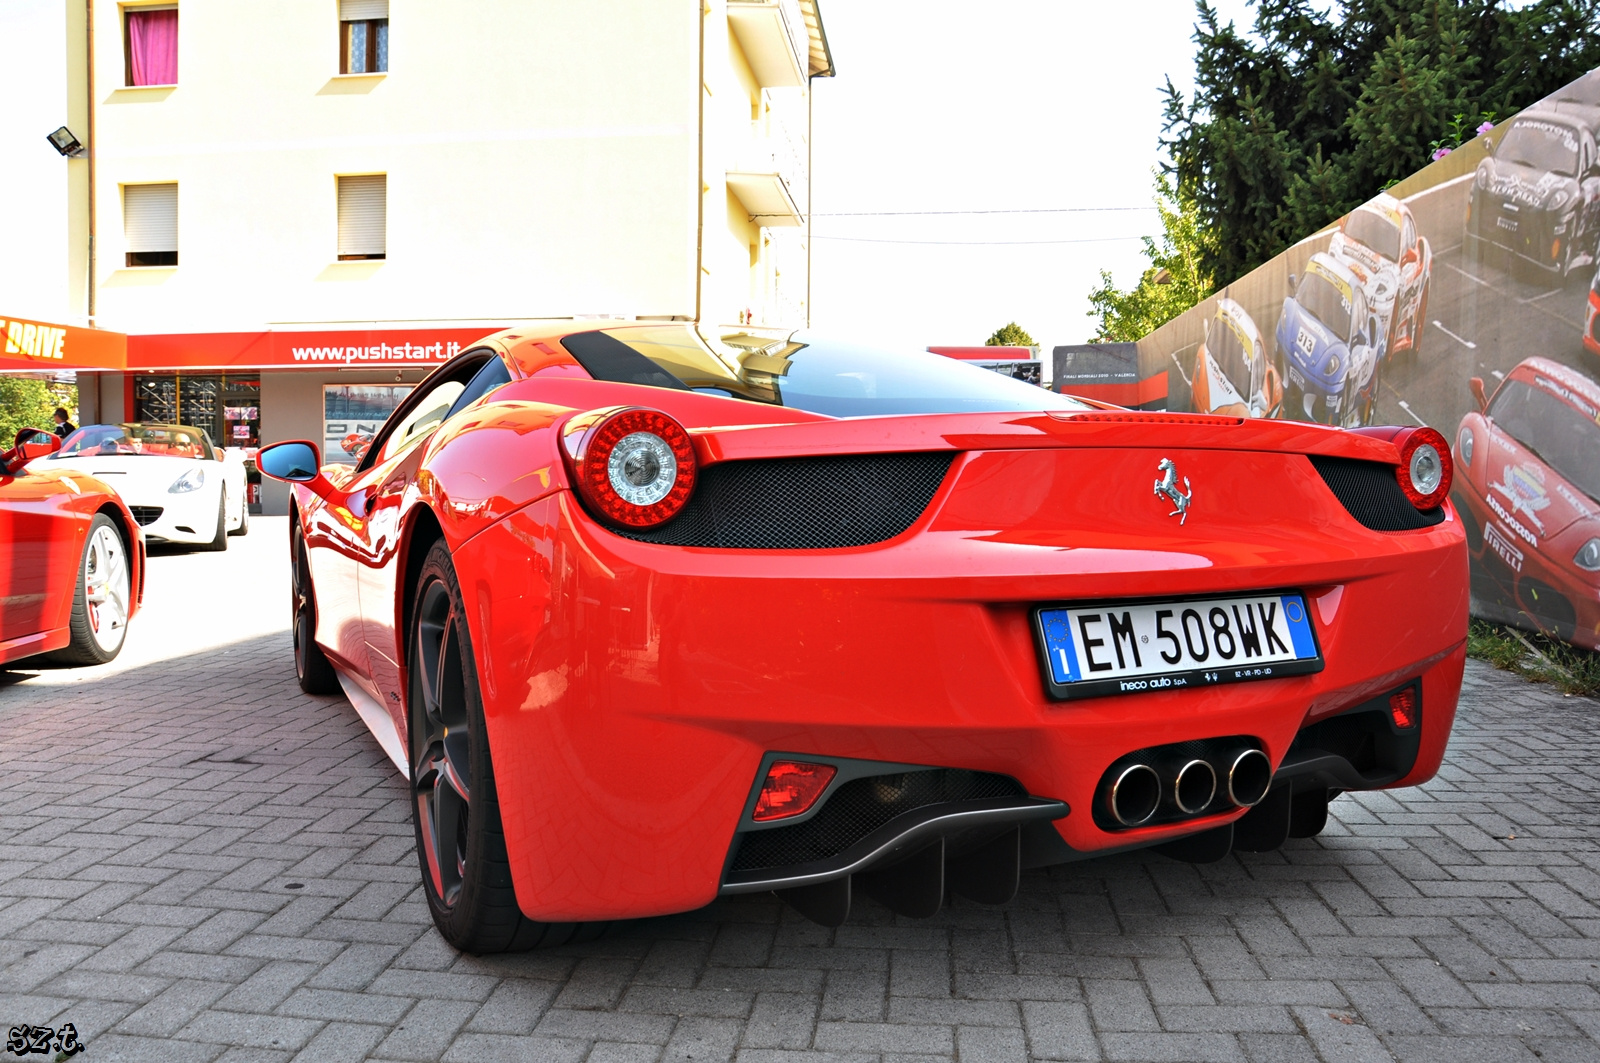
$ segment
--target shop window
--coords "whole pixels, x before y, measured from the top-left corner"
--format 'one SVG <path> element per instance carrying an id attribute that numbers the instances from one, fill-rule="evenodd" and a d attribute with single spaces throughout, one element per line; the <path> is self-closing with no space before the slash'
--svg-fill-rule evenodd
<path id="1" fill-rule="evenodd" d="M 337 256 L 341 260 L 384 259 L 386 255 L 386 175 L 339 176 L 337 198 L 338 213 Z"/>
<path id="2" fill-rule="evenodd" d="M 388 62 L 389 0 L 340 0 L 340 74 L 357 74 L 386 72 Z"/>
<path id="3" fill-rule="evenodd" d="M 176 85 L 177 79 L 178 12 L 176 6 L 138 6 L 124 9 L 125 81 L 126 86 L 147 86 Z"/>
<path id="4" fill-rule="evenodd" d="M 129 267 L 148 266 L 175 266 L 178 261 L 177 226 L 177 183 L 126 185 L 123 189 L 124 223 L 126 250 L 125 265 Z"/>

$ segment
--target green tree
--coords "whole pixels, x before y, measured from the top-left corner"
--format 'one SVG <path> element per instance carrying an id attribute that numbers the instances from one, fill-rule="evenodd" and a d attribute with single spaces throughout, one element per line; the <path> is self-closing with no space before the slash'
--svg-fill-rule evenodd
<path id="1" fill-rule="evenodd" d="M 1000 328 L 985 341 L 985 346 L 1035 346 L 1036 342 L 1030 334 L 1013 321 L 1008 323 Z"/>
<path id="2" fill-rule="evenodd" d="M 1197 0 L 1196 92 L 1188 99 L 1168 82 L 1162 145 L 1178 187 L 1193 198 L 1199 225 L 1217 235 L 1204 252 L 1203 273 L 1226 279 L 1238 278 L 1309 233 L 1326 225 L 1391 183 L 1427 165 L 1435 148 L 1458 143 L 1464 116 L 1510 115 L 1600 65 L 1600 0 L 1538 0 L 1515 6 L 1505 0 L 1338 0 L 1326 13 L 1316 0 L 1256 0 L 1253 33 L 1222 24 L 1207 0 Z"/>
<path id="3" fill-rule="evenodd" d="M 0 375 L 0 449 L 11 448 L 17 430 L 24 427 L 33 427 L 48 430 L 54 428 L 53 411 L 60 404 L 46 381 L 4 375 Z"/>
<path id="4" fill-rule="evenodd" d="M 1166 174 L 1156 174 L 1156 204 L 1162 224 L 1161 242 L 1145 236 L 1143 253 L 1149 264 L 1132 290 L 1118 290 L 1109 271 L 1101 270 L 1101 286 L 1090 293 L 1090 316 L 1098 318 L 1097 333 L 1102 340 L 1135 341 L 1208 297 L 1215 289 L 1214 277 L 1205 266 L 1214 244 L 1211 231 L 1201 226 L 1194 198 L 1178 188 Z"/>

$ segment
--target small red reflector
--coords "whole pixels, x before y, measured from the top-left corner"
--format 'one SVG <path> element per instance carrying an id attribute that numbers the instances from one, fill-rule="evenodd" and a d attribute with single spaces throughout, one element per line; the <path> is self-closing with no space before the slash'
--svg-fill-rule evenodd
<path id="1" fill-rule="evenodd" d="M 760 792 L 753 816 L 758 822 L 801 815 L 814 805 L 836 773 L 834 766 L 790 761 L 777 761 L 772 764 Z"/>
<path id="2" fill-rule="evenodd" d="M 1390 695 L 1389 703 L 1392 717 L 1395 727 L 1402 730 L 1408 729 L 1416 725 L 1417 719 L 1416 691 L 1414 687 L 1407 687 Z"/>

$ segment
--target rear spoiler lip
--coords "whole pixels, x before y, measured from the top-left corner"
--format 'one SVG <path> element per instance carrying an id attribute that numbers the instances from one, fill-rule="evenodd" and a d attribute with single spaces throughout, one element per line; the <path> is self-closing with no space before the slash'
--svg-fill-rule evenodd
<path id="1" fill-rule="evenodd" d="M 788 424 L 689 428 L 699 458 L 705 465 L 723 461 L 850 454 L 928 451 L 985 451 L 1104 448 L 1163 450 L 1225 450 L 1335 456 L 1395 465 L 1399 459 L 1398 448 L 1381 434 L 1358 434 L 1302 422 L 1229 418 L 1186 414 L 1057 410 L 1019 413 L 914 414 Z"/>

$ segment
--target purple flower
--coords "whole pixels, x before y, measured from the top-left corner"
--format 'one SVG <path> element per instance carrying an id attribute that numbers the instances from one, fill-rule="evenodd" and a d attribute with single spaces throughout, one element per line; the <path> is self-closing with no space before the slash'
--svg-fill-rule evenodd
<path id="1" fill-rule="evenodd" d="M 1476 132 L 1479 136 L 1489 132 L 1494 128 L 1493 123 L 1489 121 L 1485 121 L 1477 127 Z"/>
<path id="2" fill-rule="evenodd" d="M 1451 148 L 1439 147 L 1433 153 L 1431 158 L 1435 161 L 1441 159 L 1451 153 Z"/>

